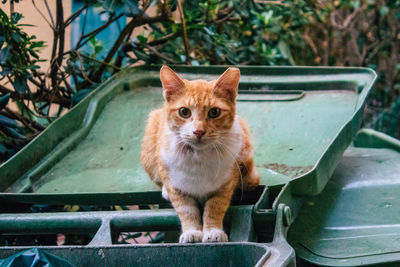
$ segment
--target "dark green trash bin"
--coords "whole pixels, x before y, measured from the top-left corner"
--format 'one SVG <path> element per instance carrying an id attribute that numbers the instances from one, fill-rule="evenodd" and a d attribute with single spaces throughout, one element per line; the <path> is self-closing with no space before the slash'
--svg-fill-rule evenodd
<path id="1" fill-rule="evenodd" d="M 131 204 L 154 203 L 160 201 L 157 187 L 150 181 L 140 165 L 139 154 L 145 121 L 150 110 L 161 106 L 163 102 L 159 78 L 159 67 L 137 67 L 121 72 L 107 81 L 62 117 L 53 123 L 27 146 L 0 167 L 0 199 L 19 202 L 55 204 Z M 361 68 L 260 67 L 247 67 L 241 67 L 241 79 L 239 87 L 238 113 L 248 120 L 252 130 L 256 164 L 261 174 L 263 185 L 272 186 L 293 182 L 292 193 L 299 195 L 316 195 L 323 189 L 346 147 L 350 144 L 360 125 L 364 103 L 376 77 L 372 70 Z M 174 68 L 186 79 L 214 79 L 225 70 L 225 66 L 185 67 Z"/>
<path id="2" fill-rule="evenodd" d="M 289 242 L 295 249 L 298 256 L 305 261 L 321 266 L 361 266 L 365 265 L 386 266 L 400 266 L 400 141 L 372 130 L 362 130 L 358 135 L 355 141 L 356 147 L 349 148 L 345 153 L 335 172 L 326 187 L 320 195 L 308 198 L 304 201 L 304 205 L 289 232 L 288 237 Z"/>
<path id="3" fill-rule="evenodd" d="M 344 152 L 358 131 L 366 98 L 376 78 L 375 72 L 361 68 L 258 67 L 240 67 L 242 76 L 239 87 L 238 113 L 247 119 L 252 129 L 255 149 L 255 162 L 261 174 L 262 183 L 257 192 L 243 197 L 239 191 L 239 201 L 229 210 L 226 221 L 231 241 L 258 241 L 266 245 L 246 244 L 237 244 L 178 246 L 163 245 L 146 247 L 140 255 L 144 256 L 148 253 L 163 255 L 169 249 L 186 249 L 188 259 L 204 263 L 202 259 L 190 255 L 197 248 L 218 255 L 227 248 L 230 252 L 240 256 L 236 249 L 241 246 L 250 259 L 242 259 L 243 264 L 265 263 L 269 266 L 285 266 L 294 263 L 294 250 L 286 243 L 286 232 L 299 210 L 305 196 L 318 195 L 324 188 Z M 145 120 L 149 111 L 163 104 L 159 76 L 159 66 L 143 66 L 122 71 L 98 88 L 61 118 L 52 123 L 45 131 L 11 159 L 0 166 L 0 200 L 7 203 L 112 205 L 131 204 L 163 204 L 159 190 L 154 186 L 140 166 L 139 155 Z M 112 232 L 120 227 L 132 230 L 152 230 L 179 229 L 179 222 L 174 211 L 160 209 L 146 212 L 79 213 L 71 214 L 0 214 L 0 232 L 6 233 L 59 232 L 63 230 L 69 232 L 91 231 L 95 236 L 89 247 L 59 248 L 45 248 L 56 254 L 75 249 L 84 255 L 99 252 L 93 246 L 101 245 L 113 255 L 126 249 L 112 244 Z M 173 68 L 186 79 L 214 79 L 225 70 L 225 66 L 185 67 Z M 4 255 L 19 249 L 3 248 L 0 252 Z M 131 246 L 125 251 L 140 251 L 142 246 Z M 9 224 L 14 217 L 18 224 Z"/>

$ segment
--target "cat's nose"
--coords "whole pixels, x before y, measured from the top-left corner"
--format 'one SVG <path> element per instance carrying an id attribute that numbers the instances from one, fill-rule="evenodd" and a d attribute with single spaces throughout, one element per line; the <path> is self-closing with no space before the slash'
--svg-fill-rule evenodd
<path id="1" fill-rule="evenodd" d="M 197 137 L 198 138 L 200 139 L 205 133 L 205 131 L 203 130 L 195 130 L 194 132 L 193 130 L 193 135 L 194 133 Z"/>

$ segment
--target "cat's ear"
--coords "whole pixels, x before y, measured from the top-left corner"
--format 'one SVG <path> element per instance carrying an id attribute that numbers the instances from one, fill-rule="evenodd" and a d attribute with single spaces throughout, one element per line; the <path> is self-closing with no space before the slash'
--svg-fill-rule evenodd
<path id="1" fill-rule="evenodd" d="M 215 94 L 227 99 L 230 101 L 234 102 L 237 95 L 239 82 L 240 78 L 240 71 L 238 68 L 230 67 L 219 77 L 215 84 L 214 90 Z"/>
<path id="2" fill-rule="evenodd" d="M 161 68 L 160 73 L 160 79 L 162 84 L 163 90 L 163 95 L 166 101 L 170 101 L 172 99 L 176 96 L 180 95 L 183 91 L 185 84 L 183 80 L 171 69 L 165 65 L 164 64 Z"/>

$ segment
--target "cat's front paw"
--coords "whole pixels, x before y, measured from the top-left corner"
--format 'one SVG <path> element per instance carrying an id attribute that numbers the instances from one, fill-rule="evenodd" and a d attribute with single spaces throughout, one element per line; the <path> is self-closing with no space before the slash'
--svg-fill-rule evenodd
<path id="1" fill-rule="evenodd" d="M 198 230 L 189 230 L 182 233 L 179 239 L 179 243 L 193 243 L 202 242 L 203 234 L 203 232 Z"/>
<path id="2" fill-rule="evenodd" d="M 203 238 L 202 242 L 206 243 L 211 242 L 226 242 L 228 241 L 228 237 L 223 230 L 215 228 L 214 229 L 206 230 L 204 231 Z"/>

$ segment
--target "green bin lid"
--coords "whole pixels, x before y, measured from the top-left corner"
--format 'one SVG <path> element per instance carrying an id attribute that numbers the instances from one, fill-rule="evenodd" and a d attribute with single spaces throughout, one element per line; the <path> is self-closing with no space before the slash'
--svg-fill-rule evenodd
<path id="1" fill-rule="evenodd" d="M 158 203 L 160 197 L 159 190 L 150 180 L 142 168 L 139 158 L 145 123 L 149 111 L 162 106 L 163 102 L 159 76 L 159 66 L 146 66 L 124 70 L 103 84 L 63 116 L 51 124 L 45 131 L 0 168 L 0 198 L 14 201 L 35 203 L 122 204 Z M 363 68 L 258 67 L 242 67 L 241 71 L 240 92 L 238 98 L 238 113 L 249 122 L 252 132 L 256 165 L 261 174 L 263 185 L 270 186 L 284 184 L 292 180 L 295 194 L 303 195 L 318 194 L 323 188 L 360 125 L 364 103 L 376 77 L 373 71 Z M 226 66 L 182 67 L 173 68 L 186 79 L 215 79 L 225 70 Z"/>
<path id="2" fill-rule="evenodd" d="M 400 262 L 400 199 L 399 195 L 400 189 L 400 153 L 390 149 L 362 148 L 351 147 L 346 151 L 334 174 L 321 194 L 317 196 L 307 198 L 297 218 L 291 227 L 288 234 L 288 240 L 295 250 L 298 257 L 314 264 L 325 266 L 354 266 L 374 264 L 381 266 L 385 263 Z"/>

